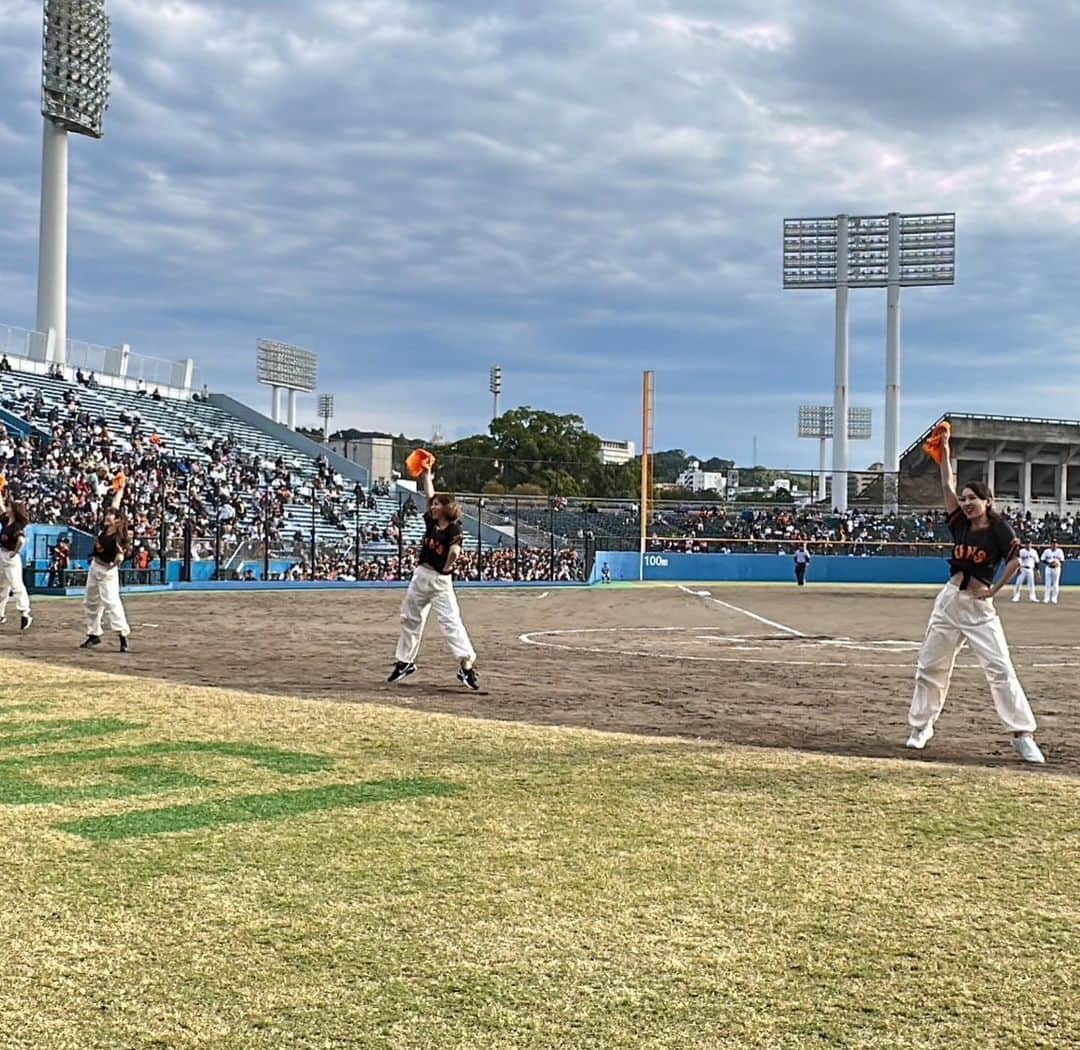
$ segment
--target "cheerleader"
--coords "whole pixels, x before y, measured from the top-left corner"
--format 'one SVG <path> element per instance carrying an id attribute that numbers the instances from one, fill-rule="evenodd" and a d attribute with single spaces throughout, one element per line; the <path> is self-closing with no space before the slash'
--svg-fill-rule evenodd
<path id="1" fill-rule="evenodd" d="M 957 495 L 951 463 L 949 434 L 940 437 L 940 474 L 948 525 L 954 541 L 949 580 L 936 599 L 917 661 L 914 692 L 907 718 L 911 731 L 905 746 L 922 751 L 933 736 L 935 724 L 945 703 L 955 661 L 962 643 L 966 641 L 984 671 L 999 720 L 1011 734 L 1011 746 L 1025 763 L 1044 764 L 1045 758 L 1033 737 L 1037 722 L 1013 665 L 1002 625 L 992 600 L 1011 580 L 1020 566 L 1020 545 L 1010 525 L 994 510 L 992 493 L 983 481 L 971 481 Z M 1004 563 L 1005 569 L 995 584 L 998 568 Z"/>
<path id="2" fill-rule="evenodd" d="M 120 567 L 127 553 L 128 541 L 128 522 L 119 512 L 125 489 L 125 479 L 121 473 L 113 483 L 114 493 L 111 504 L 105 511 L 101 530 L 96 539 L 88 571 L 84 605 L 87 628 L 87 637 L 80 647 L 88 650 L 100 646 L 103 618 L 109 629 L 118 632 L 120 652 L 128 652 L 130 630 L 120 597 Z"/>
<path id="3" fill-rule="evenodd" d="M 21 631 L 27 631 L 33 622 L 29 596 L 23 580 L 23 566 L 22 553 L 26 540 L 25 531 L 29 518 L 25 505 L 13 501 L 8 503 L 0 489 L 0 593 L 0 625 L 6 622 L 6 608 L 10 597 L 15 596 L 17 610 L 21 613 Z"/>
<path id="4" fill-rule="evenodd" d="M 436 495 L 430 469 L 425 469 L 418 479 L 429 504 L 424 516 L 426 531 L 419 558 L 401 608 L 401 631 L 395 655 L 395 664 L 388 678 L 389 684 L 398 683 L 416 671 L 415 663 L 429 612 L 433 608 L 453 654 L 459 661 L 457 680 L 472 691 L 481 689 L 475 665 L 476 655 L 462 620 L 452 581 L 453 567 L 460 555 L 463 536 L 460 508 L 450 495 Z"/>

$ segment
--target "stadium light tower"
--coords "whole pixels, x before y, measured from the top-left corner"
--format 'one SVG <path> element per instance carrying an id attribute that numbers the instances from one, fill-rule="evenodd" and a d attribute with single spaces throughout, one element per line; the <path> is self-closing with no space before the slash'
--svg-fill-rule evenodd
<path id="1" fill-rule="evenodd" d="M 822 502 L 826 497 L 826 441 L 834 436 L 834 406 L 799 406 L 798 415 L 798 437 L 819 439 L 819 466 L 817 499 Z M 848 411 L 847 437 L 852 440 L 869 439 L 872 435 L 872 410 L 868 408 L 850 407 Z M 836 492 L 834 486 L 834 506 L 836 498 Z"/>
<path id="2" fill-rule="evenodd" d="M 68 132 L 101 138 L 103 116 L 108 107 L 110 62 L 110 27 L 103 0 L 44 0 L 41 114 L 44 119 L 36 329 L 52 339 L 51 360 L 66 361 L 67 310 Z"/>
<path id="3" fill-rule="evenodd" d="M 323 420 L 323 436 L 324 444 L 328 444 L 330 439 L 329 426 L 329 421 L 334 415 L 334 395 L 331 394 L 327 395 L 319 395 L 317 402 L 318 410 L 318 414 Z"/>
<path id="4" fill-rule="evenodd" d="M 493 411 L 492 420 L 499 419 L 499 400 L 502 389 L 502 370 L 500 366 L 496 365 L 491 367 L 489 374 L 489 390 L 493 396 Z"/>
<path id="5" fill-rule="evenodd" d="M 783 288 L 788 289 L 836 289 L 836 309 L 834 418 L 847 419 L 848 373 L 848 290 L 852 287 L 887 288 L 884 468 L 886 472 L 885 509 L 895 513 L 898 504 L 900 373 L 900 287 L 955 284 L 955 213 L 929 213 L 905 214 L 894 212 L 884 215 L 784 219 L 783 226 Z M 846 511 L 848 454 L 846 432 L 833 435 L 833 486 L 835 506 Z"/>
<path id="6" fill-rule="evenodd" d="M 257 343 L 257 381 L 272 387 L 272 408 L 271 417 L 274 422 L 285 424 L 294 431 L 297 425 L 296 396 L 298 391 L 312 393 L 317 387 L 317 356 L 312 352 L 287 344 L 261 338 Z M 288 412 L 287 418 L 281 408 L 280 397 L 282 391 L 288 391 Z"/>

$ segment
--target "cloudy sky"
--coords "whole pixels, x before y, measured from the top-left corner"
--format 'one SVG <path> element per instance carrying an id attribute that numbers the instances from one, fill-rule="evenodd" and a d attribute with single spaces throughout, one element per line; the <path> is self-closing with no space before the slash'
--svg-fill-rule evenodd
<path id="1" fill-rule="evenodd" d="M 958 218 L 957 285 L 903 293 L 903 445 L 945 410 L 1076 418 L 1080 412 L 1080 82 L 1074 57 L 1080 19 L 1077 0 L 881 0 L 873 5 L 835 0 L 269 0 L 106 0 L 113 28 L 113 97 L 103 141 L 72 139 L 69 336 L 167 358 L 195 357 L 199 380 L 269 410 L 269 391 L 254 384 L 254 341 L 266 336 L 308 347 L 320 354 L 320 388 L 337 394 L 337 425 L 454 437 L 483 430 L 489 417 L 488 366 L 504 367 L 504 403 L 578 413 L 603 437 L 639 439 L 641 370 L 656 369 L 657 445 L 750 462 L 755 434 L 761 463 L 813 466 L 817 448 L 794 437 L 797 405 L 832 402 L 833 294 L 780 290 L 780 232 L 784 215 L 956 210 Z M 0 0 L 0 324 L 34 325 L 40 163 L 40 0 Z M 870 289 L 851 293 L 851 403 L 874 408 L 875 439 L 852 446 L 858 466 L 882 458 L 885 293 Z M 300 421 L 314 422 L 314 401 L 305 400 Z"/>

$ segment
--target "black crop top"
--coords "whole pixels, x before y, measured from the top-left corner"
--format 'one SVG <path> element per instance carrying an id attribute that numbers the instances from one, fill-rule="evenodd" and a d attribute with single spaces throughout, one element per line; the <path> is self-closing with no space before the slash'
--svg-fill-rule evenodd
<path id="1" fill-rule="evenodd" d="M 954 547 L 949 562 L 951 574 L 961 573 L 964 577 L 959 587 L 966 589 L 971 577 L 991 587 L 999 565 L 1015 557 L 1019 549 L 1019 542 L 1011 526 L 1000 516 L 993 516 L 988 527 L 974 530 L 962 509 L 958 508 L 949 514 L 947 520 L 949 529 L 954 541 Z"/>
<path id="2" fill-rule="evenodd" d="M 424 513 L 426 532 L 419 554 L 419 563 L 428 566 L 441 574 L 446 574 L 446 564 L 451 546 L 461 545 L 463 534 L 462 526 L 457 522 L 450 522 L 444 528 L 440 529 L 430 511 Z"/>

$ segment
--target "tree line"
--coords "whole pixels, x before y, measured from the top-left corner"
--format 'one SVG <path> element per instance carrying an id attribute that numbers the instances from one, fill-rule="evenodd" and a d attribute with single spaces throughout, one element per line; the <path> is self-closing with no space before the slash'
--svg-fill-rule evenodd
<path id="1" fill-rule="evenodd" d="M 559 414 L 521 405 L 504 413 L 492 421 L 487 432 L 432 446 L 431 442 L 398 434 L 393 440 L 393 467 L 404 474 L 404 458 L 416 447 L 428 447 L 437 455 L 438 484 L 448 490 L 529 496 L 559 495 L 631 500 L 640 497 L 641 455 L 621 464 L 600 463 L 601 438 L 586 429 L 583 418 L 576 414 Z M 657 486 L 672 486 L 691 460 L 698 460 L 705 471 L 726 472 L 734 466 L 732 459 L 697 457 L 680 448 L 653 453 L 653 480 Z M 768 484 L 776 473 L 756 467 L 739 471 L 742 484 Z M 664 490 L 664 498 L 704 501 L 722 498 L 716 493 L 695 493 L 684 489 Z"/>

